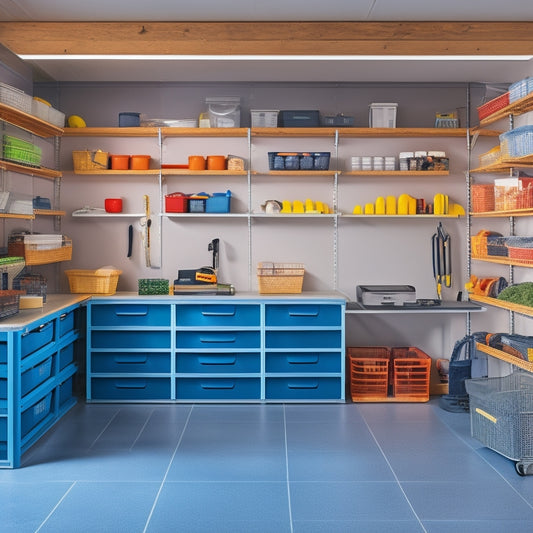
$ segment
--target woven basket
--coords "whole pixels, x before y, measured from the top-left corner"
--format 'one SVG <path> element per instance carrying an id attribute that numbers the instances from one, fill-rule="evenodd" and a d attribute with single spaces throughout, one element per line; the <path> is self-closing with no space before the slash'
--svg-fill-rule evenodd
<path id="1" fill-rule="evenodd" d="M 287 263 L 267 263 L 263 262 L 258 264 L 257 272 L 258 284 L 258 289 L 260 294 L 294 294 L 302 292 L 303 280 L 305 270 L 303 264 Z"/>
<path id="2" fill-rule="evenodd" d="M 472 256 L 478 258 L 483 258 L 488 256 L 487 248 L 487 237 L 491 232 L 488 230 L 480 230 L 477 235 L 471 236 L 471 248 Z"/>
<path id="3" fill-rule="evenodd" d="M 16 241 L 8 243 L 8 254 L 11 256 L 17 256 L 24 257 L 26 265 L 40 265 L 72 260 L 72 240 L 65 237 L 63 240 L 63 244 L 61 247 L 50 249 L 42 249 L 39 244 L 26 244 L 23 242 Z"/>
<path id="4" fill-rule="evenodd" d="M 495 206 L 494 189 L 494 184 L 475 184 L 471 186 L 472 200 L 472 211 L 476 213 L 494 211 Z"/>
<path id="5" fill-rule="evenodd" d="M 91 151 L 72 151 L 74 171 L 100 170 L 108 170 L 108 163 L 109 153 L 98 150 Z"/>
<path id="6" fill-rule="evenodd" d="M 119 277 L 122 271 L 118 270 L 110 270 L 102 269 L 100 270 L 66 270 L 65 273 L 69 279 L 70 293 L 85 294 L 96 294 L 111 295 L 115 294 Z"/>

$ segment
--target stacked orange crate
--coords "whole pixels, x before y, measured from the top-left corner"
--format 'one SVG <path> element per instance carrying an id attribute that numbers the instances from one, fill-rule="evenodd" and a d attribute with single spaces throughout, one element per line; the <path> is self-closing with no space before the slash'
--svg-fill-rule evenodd
<path id="1" fill-rule="evenodd" d="M 385 347 L 347 347 L 347 356 L 349 361 L 350 375 L 350 390 L 352 401 L 365 401 L 369 402 L 374 401 L 382 401 L 387 399 L 389 383 L 389 364 L 391 353 L 389 348 Z"/>
<path id="2" fill-rule="evenodd" d="M 393 395 L 395 399 L 403 401 L 420 402 L 424 402 L 429 400 L 429 391 L 431 360 L 430 356 L 419 349 L 414 347 L 403 347 L 399 348 L 392 348 L 391 360 L 392 362 L 392 373 Z"/>

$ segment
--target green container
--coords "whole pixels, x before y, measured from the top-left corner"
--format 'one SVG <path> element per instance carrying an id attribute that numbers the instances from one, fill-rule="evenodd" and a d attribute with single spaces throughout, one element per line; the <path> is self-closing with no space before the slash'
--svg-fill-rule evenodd
<path id="1" fill-rule="evenodd" d="M 138 295 L 169 295 L 169 279 L 151 278 L 153 279 L 138 279 Z"/>

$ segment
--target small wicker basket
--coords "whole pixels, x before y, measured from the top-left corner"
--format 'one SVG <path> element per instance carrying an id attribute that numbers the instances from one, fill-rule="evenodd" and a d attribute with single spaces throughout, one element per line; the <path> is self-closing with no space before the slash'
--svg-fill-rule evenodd
<path id="1" fill-rule="evenodd" d="M 115 294 L 119 276 L 123 272 L 119 270 L 103 269 L 97 270 L 66 270 L 65 273 L 69 279 L 70 293 L 85 294 L 96 294 L 111 295 Z"/>
<path id="2" fill-rule="evenodd" d="M 472 200 L 472 211 L 475 213 L 494 211 L 495 207 L 495 199 L 494 184 L 475 184 L 471 186 Z"/>
<path id="3" fill-rule="evenodd" d="M 74 171 L 101 170 L 108 170 L 108 165 L 109 153 L 98 150 L 88 151 L 72 151 Z"/>
<path id="4" fill-rule="evenodd" d="M 258 289 L 260 294 L 296 294 L 302 292 L 303 280 L 305 270 L 303 264 L 297 263 L 283 263 L 261 262 L 257 266 Z"/>

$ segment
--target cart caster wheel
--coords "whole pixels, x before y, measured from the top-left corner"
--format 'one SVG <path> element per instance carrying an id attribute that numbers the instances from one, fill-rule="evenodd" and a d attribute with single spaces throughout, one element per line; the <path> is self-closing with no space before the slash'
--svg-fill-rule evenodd
<path id="1" fill-rule="evenodd" d="M 520 476 L 533 475 L 533 463 L 516 462 L 515 467 L 517 472 Z"/>

